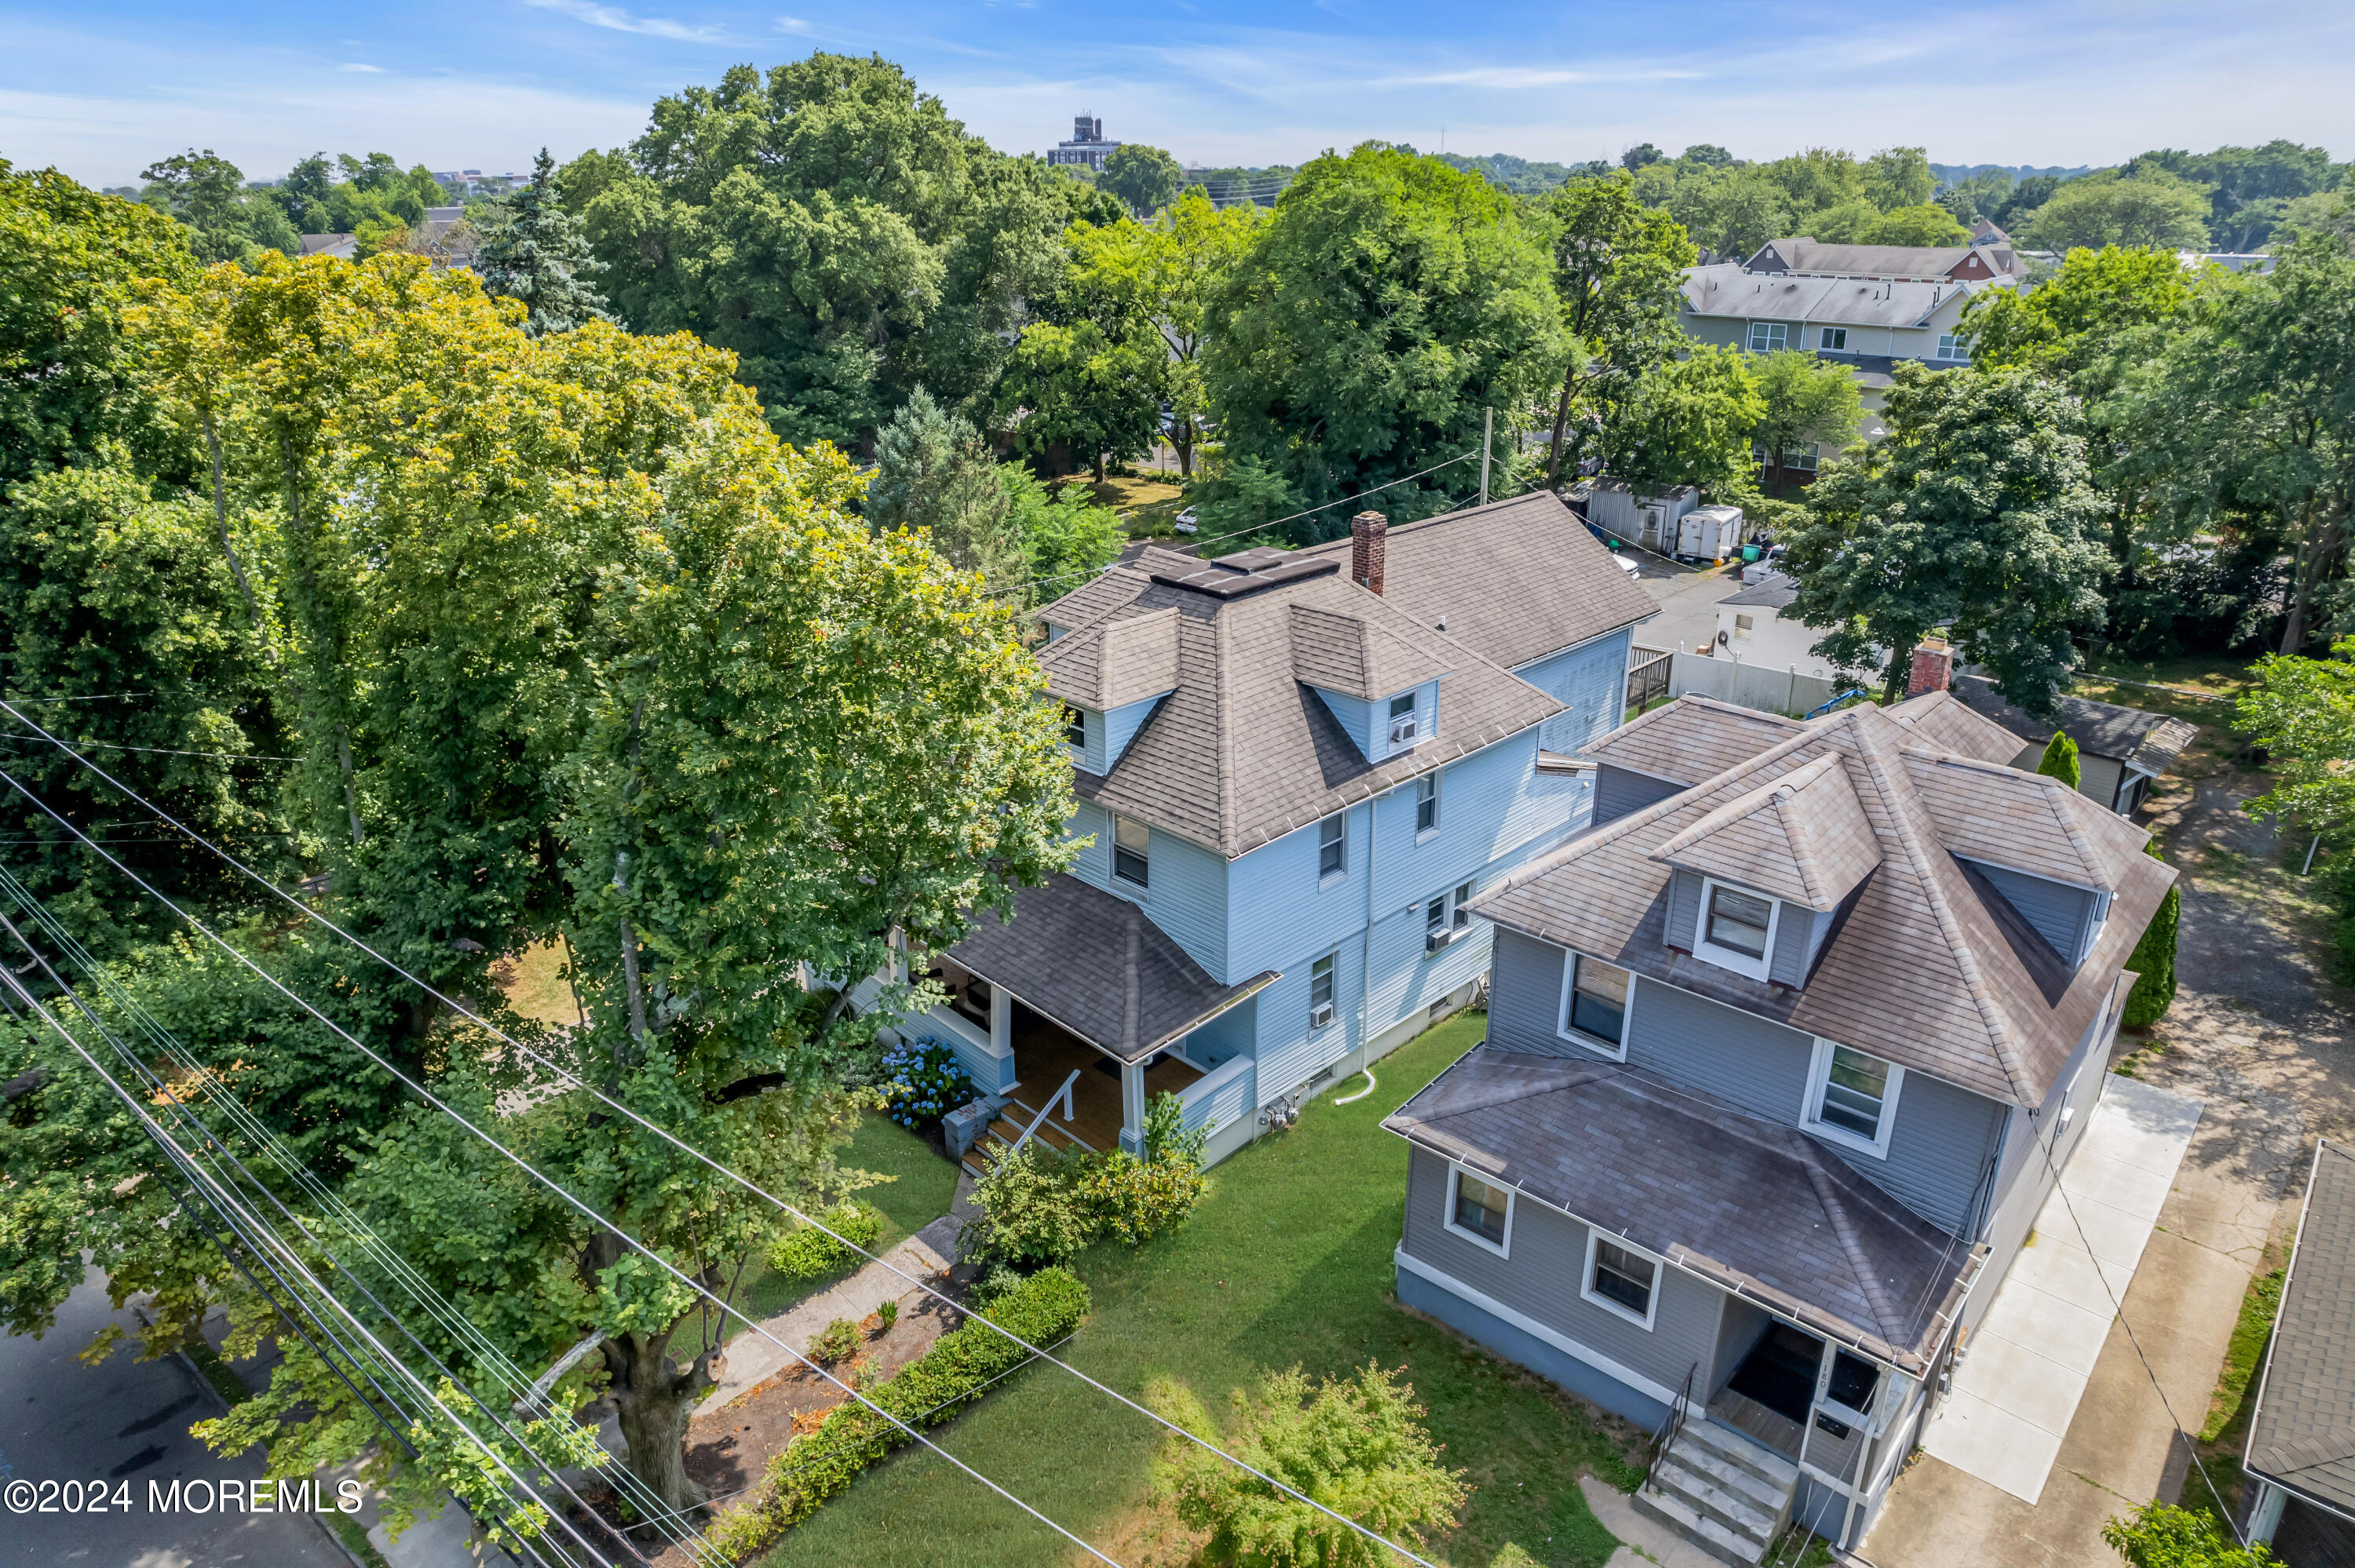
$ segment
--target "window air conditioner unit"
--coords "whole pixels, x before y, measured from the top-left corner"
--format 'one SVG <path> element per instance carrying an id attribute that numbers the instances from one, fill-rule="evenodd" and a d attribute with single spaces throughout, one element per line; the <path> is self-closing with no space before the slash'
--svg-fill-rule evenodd
<path id="1" fill-rule="evenodd" d="M 1426 939 L 1426 953 L 1435 953 L 1450 944 L 1459 933 L 1454 929 L 1443 929 L 1428 933 Z"/>
<path id="2" fill-rule="evenodd" d="M 1335 1012 L 1333 1005 L 1328 1002 L 1316 1005 L 1311 1009 L 1310 1022 L 1312 1029 L 1324 1028 L 1333 1022 Z"/>

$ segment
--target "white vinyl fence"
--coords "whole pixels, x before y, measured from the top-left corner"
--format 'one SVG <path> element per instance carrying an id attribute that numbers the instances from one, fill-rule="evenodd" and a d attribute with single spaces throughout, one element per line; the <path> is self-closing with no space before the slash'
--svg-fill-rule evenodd
<path id="1" fill-rule="evenodd" d="M 1678 651 L 1673 652 L 1668 694 L 1672 697 L 1696 693 L 1753 710 L 1799 715 L 1829 701 L 1841 688 L 1831 680 L 1786 669 L 1778 669 Z"/>

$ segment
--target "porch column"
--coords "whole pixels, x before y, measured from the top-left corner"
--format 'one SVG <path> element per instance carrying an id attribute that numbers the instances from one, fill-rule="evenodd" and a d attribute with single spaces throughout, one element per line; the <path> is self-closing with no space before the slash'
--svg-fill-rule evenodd
<path id="1" fill-rule="evenodd" d="M 1002 985 L 993 983 L 990 987 L 989 1036 L 992 1051 L 996 1060 L 997 1082 L 993 1087 L 998 1093 L 1016 1086 L 1017 1071 L 1011 1035 L 1013 998 Z"/>
<path id="2" fill-rule="evenodd" d="M 2248 1542 L 2253 1545 L 2260 1542 L 2270 1544 L 2275 1535 L 2283 1514 L 2287 1494 L 2269 1481 L 2259 1478 L 2259 1492 L 2250 1510 L 2247 1528 Z"/>
<path id="3" fill-rule="evenodd" d="M 1124 1113 L 1124 1123 L 1121 1134 L 1121 1148 L 1142 1158 L 1144 1152 L 1142 1126 L 1146 1098 L 1144 1065 L 1140 1063 L 1123 1063 L 1121 1071 Z"/>

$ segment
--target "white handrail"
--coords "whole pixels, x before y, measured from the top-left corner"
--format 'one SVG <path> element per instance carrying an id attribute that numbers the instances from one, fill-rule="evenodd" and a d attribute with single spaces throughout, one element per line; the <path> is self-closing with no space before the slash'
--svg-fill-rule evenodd
<path id="1" fill-rule="evenodd" d="M 1031 1138 L 1060 1099 L 1064 1105 L 1064 1118 L 1067 1122 L 1076 1118 L 1072 1096 L 1073 1086 L 1080 1075 L 1081 1069 L 1073 1069 L 1055 1094 L 1050 1097 L 1018 1139 L 1009 1153 L 1017 1153 Z"/>

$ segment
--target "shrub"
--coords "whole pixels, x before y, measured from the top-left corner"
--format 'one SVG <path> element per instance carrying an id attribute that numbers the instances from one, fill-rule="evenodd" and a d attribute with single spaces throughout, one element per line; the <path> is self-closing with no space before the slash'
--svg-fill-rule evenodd
<path id="1" fill-rule="evenodd" d="M 788 1281 L 813 1282 L 856 1262 L 860 1255 L 814 1226 L 798 1225 L 773 1244 L 766 1258 L 773 1272 Z M 880 1234 L 882 1217 L 878 1210 L 858 1202 L 846 1202 L 818 1216 L 826 1225 L 858 1248 L 872 1249 Z"/>
<path id="2" fill-rule="evenodd" d="M 1025 1277 L 1018 1270 L 1001 1261 L 987 1263 L 965 1293 L 965 1304 L 971 1311 L 993 1317 L 995 1304 L 1025 1282 Z"/>
<path id="3" fill-rule="evenodd" d="M 896 1324 L 900 1308 L 897 1299 L 888 1299 L 879 1304 L 875 1314 L 879 1323 L 879 1331 L 888 1333 Z"/>
<path id="4" fill-rule="evenodd" d="M 2175 967 L 2180 902 L 2179 886 L 2170 886 L 2126 965 L 2138 975 L 2123 1009 L 2121 1023 L 2126 1028 L 2144 1029 L 2165 1013 L 2177 990 Z M 2155 837 L 2146 847 L 2153 858 L 2160 858 Z"/>
<path id="5" fill-rule="evenodd" d="M 975 1090 L 953 1048 L 943 1042 L 929 1037 L 894 1046 L 882 1057 L 888 1110 L 893 1120 L 911 1128 L 930 1124 L 974 1097 Z"/>
<path id="6" fill-rule="evenodd" d="M 1209 1185 L 1196 1165 L 1184 1160 L 1146 1161 L 1120 1150 L 1091 1160 L 1081 1170 L 1075 1188 L 1079 1201 L 1098 1235 L 1107 1232 L 1125 1245 L 1135 1246 L 1181 1224 Z"/>
<path id="7" fill-rule="evenodd" d="M 851 1319 L 837 1317 L 809 1342 L 809 1354 L 822 1363 L 832 1364 L 843 1361 L 857 1352 L 864 1340 L 859 1326 Z"/>
<path id="8" fill-rule="evenodd" d="M 975 1186 L 971 1201 L 978 1213 L 961 1239 L 974 1255 L 990 1261 L 1023 1265 L 1056 1264 L 1071 1259 L 1093 1240 L 1100 1227 L 1079 1189 L 1086 1157 L 1076 1150 L 1059 1155 L 1034 1141 L 997 1158 Z"/>
<path id="9" fill-rule="evenodd" d="M 1178 1096 L 1164 1092 L 1148 1098 L 1142 1128 L 1146 1160 L 1155 1162 L 1180 1161 L 1199 1168 L 1209 1128 L 1207 1125 L 1188 1130 L 1183 1125 L 1184 1106 Z"/>
<path id="10" fill-rule="evenodd" d="M 762 1495 L 719 1524 L 710 1538 L 721 1550 L 740 1559 L 764 1548 L 853 1482 L 863 1469 L 908 1439 L 899 1425 L 853 1400 L 835 1408 L 814 1430 L 798 1436 L 771 1462 Z M 867 1393 L 876 1405 L 914 1426 L 937 1426 L 1028 1355 L 1014 1340 L 982 1323 L 971 1321 L 940 1338 L 929 1351 Z M 1067 1269 L 1050 1268 L 1024 1281 L 1000 1298 L 995 1316 L 1010 1333 L 1036 1345 L 1049 1344 L 1072 1331 L 1089 1309 L 1087 1288 Z"/>
<path id="11" fill-rule="evenodd" d="M 2212 1520 L 2202 1514 L 2154 1501 L 2124 1519 L 2113 1516 L 2103 1526 L 2102 1538 L 2134 1568 L 2261 1568 L 2280 1562 L 2262 1542 L 2245 1549 L 2219 1532 Z"/>
<path id="12" fill-rule="evenodd" d="M 2073 789 L 2080 787 L 2082 777 L 2079 748 L 2074 741 L 2064 731 L 2056 729 L 2049 740 L 2036 769 L 2038 773 L 2059 779 Z"/>
<path id="13" fill-rule="evenodd" d="M 1238 1389 L 1232 1397 L 1236 1420 L 1227 1448 L 1238 1457 L 1378 1534 L 1419 1544 L 1427 1532 L 1452 1530 L 1468 1491 L 1460 1470 L 1446 1470 L 1412 1401 L 1412 1389 L 1371 1361 L 1350 1382 L 1310 1382 L 1298 1367 L 1263 1376 L 1255 1398 Z M 1352 1529 L 1267 1485 L 1196 1445 L 1177 1439 L 1162 1462 L 1158 1481 L 1184 1525 L 1210 1534 L 1203 1555 L 1207 1562 L 1296 1568 L 1387 1568 L 1391 1554 Z"/>

